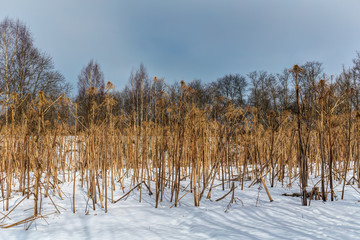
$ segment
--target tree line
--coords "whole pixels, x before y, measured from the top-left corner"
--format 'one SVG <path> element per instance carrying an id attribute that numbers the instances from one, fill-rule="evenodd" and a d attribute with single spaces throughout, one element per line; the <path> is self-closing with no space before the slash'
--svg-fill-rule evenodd
<path id="1" fill-rule="evenodd" d="M 301 70 L 298 77 L 298 84 L 295 83 L 295 74 L 286 68 L 280 73 L 275 74 L 264 71 L 253 71 L 244 76 L 239 74 L 227 74 L 212 82 L 204 82 L 198 79 L 188 82 L 183 81 L 170 84 L 166 83 L 164 79 L 150 78 L 143 64 L 134 72 L 130 75 L 128 83 L 123 90 L 116 90 L 111 82 L 105 83 L 105 78 L 100 66 L 96 61 L 92 60 L 80 71 L 77 84 L 77 96 L 73 99 L 68 99 L 71 89 L 71 85 L 65 81 L 64 76 L 55 69 L 52 58 L 35 46 L 29 29 L 22 21 L 6 18 L 0 24 L 0 73 L 1 113 L 2 125 L 7 125 L 10 120 L 21 123 L 21 119 L 26 118 L 28 111 L 34 110 L 33 103 L 39 103 L 41 96 L 45 97 L 48 107 L 44 116 L 51 126 L 54 122 L 56 118 L 73 127 L 77 120 L 82 128 L 86 128 L 92 123 L 98 123 L 106 119 L 106 102 L 111 101 L 111 113 L 115 116 L 124 116 L 128 118 L 131 124 L 140 126 L 143 121 L 154 121 L 157 117 L 154 110 L 156 103 L 162 102 L 164 108 L 172 104 L 183 101 L 200 109 L 206 109 L 211 112 L 210 117 L 220 121 L 227 108 L 231 106 L 244 109 L 250 107 L 256 109 L 258 119 L 266 127 L 270 127 L 269 116 L 286 112 L 295 114 L 297 109 L 296 94 L 296 85 L 299 89 L 299 101 L 302 115 L 315 119 L 317 115 L 319 99 L 323 93 L 319 93 L 319 84 L 323 83 L 331 90 L 331 94 L 340 98 L 350 91 L 352 94 L 347 106 L 359 111 L 360 53 L 353 61 L 353 66 L 343 70 L 338 76 L 326 76 L 321 62 L 311 61 L 299 66 Z M 342 102 L 336 112 L 344 111 L 346 103 Z M 160 122 L 165 119 L 156 119 Z"/>

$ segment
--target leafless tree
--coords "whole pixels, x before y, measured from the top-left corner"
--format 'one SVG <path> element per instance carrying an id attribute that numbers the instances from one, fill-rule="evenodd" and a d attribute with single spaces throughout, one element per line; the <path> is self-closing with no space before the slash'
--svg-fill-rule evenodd
<path id="1" fill-rule="evenodd" d="M 78 77 L 78 94 L 75 101 L 78 105 L 78 114 L 86 127 L 90 124 L 91 120 L 96 120 L 101 114 L 101 109 L 97 109 L 104 100 L 105 94 L 104 95 L 105 87 L 104 75 L 101 69 L 99 64 L 92 59 L 81 71 L 80 75 Z"/>
<path id="2" fill-rule="evenodd" d="M 244 98 L 247 85 L 247 82 L 245 77 L 239 74 L 228 74 L 218 79 L 216 83 L 216 88 L 217 90 L 219 95 L 225 97 L 231 101 L 231 102 L 237 106 L 243 106 L 245 102 Z"/>
<path id="3" fill-rule="evenodd" d="M 268 73 L 264 71 L 253 71 L 248 74 L 250 81 L 250 94 L 248 98 L 248 105 L 256 108 L 257 112 L 258 118 L 264 120 L 266 119 L 266 115 L 270 110 L 274 110 L 277 102 L 276 79 L 273 75 Z"/>
<path id="4" fill-rule="evenodd" d="M 122 106 L 126 115 L 131 116 L 132 120 L 136 125 L 140 125 L 143 120 L 150 117 L 150 113 L 151 89 L 151 83 L 145 66 L 141 63 L 139 69 L 131 73 L 128 84 L 126 85 L 124 89 L 121 93 L 122 99 Z M 160 85 L 159 81 L 158 83 L 154 83 L 159 89 Z"/>
<path id="5" fill-rule="evenodd" d="M 11 111 L 16 111 L 16 116 L 21 117 L 22 113 L 30 101 L 35 99 L 39 91 L 42 91 L 48 99 L 55 99 L 65 92 L 68 93 L 70 90 L 70 85 L 66 83 L 64 78 L 59 72 L 54 69 L 54 65 L 52 59 L 44 53 L 42 53 L 34 46 L 31 34 L 27 26 L 18 20 L 12 20 L 6 17 L 0 24 L 0 90 L 6 110 L 6 116 Z M 16 108 L 10 109 L 10 94 L 15 94 L 19 103 Z M 8 117 L 6 117 L 6 124 L 8 121 Z"/>
<path id="6" fill-rule="evenodd" d="M 291 76 L 289 70 L 290 69 L 283 69 L 285 70 L 281 73 L 276 75 L 277 76 L 278 86 L 278 93 L 279 103 L 281 110 L 290 110 L 294 109 L 293 105 L 294 99 L 294 93 L 291 89 L 290 82 Z"/>

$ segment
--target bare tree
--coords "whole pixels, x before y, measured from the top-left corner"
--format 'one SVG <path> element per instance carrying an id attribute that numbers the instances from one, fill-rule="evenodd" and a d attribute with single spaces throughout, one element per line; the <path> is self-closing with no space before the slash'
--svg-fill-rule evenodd
<path id="1" fill-rule="evenodd" d="M 304 104 L 305 110 L 311 112 L 315 103 L 315 98 L 316 98 L 314 90 L 313 90 L 315 85 L 316 86 L 320 80 L 321 79 L 325 79 L 325 75 L 323 71 L 322 63 L 315 61 L 309 61 L 304 64 L 305 65 L 299 66 L 304 70 L 301 75 L 300 77 L 299 75 L 298 83 L 302 90 L 302 94 L 303 99 L 306 104 Z"/>
<path id="2" fill-rule="evenodd" d="M 250 94 L 248 100 L 248 105 L 255 107 L 257 110 L 257 114 L 258 118 L 262 120 L 266 120 L 266 115 L 269 111 L 274 109 L 274 103 L 276 103 L 276 89 L 276 80 L 274 76 L 264 71 L 253 71 L 248 74 L 250 81 Z"/>
<path id="3" fill-rule="evenodd" d="M 150 113 L 148 112 L 150 104 L 151 98 L 150 94 L 151 86 L 147 71 L 144 65 L 141 63 L 139 69 L 134 73 L 132 72 L 129 79 L 129 83 L 125 87 L 121 94 L 122 96 L 123 108 L 125 112 L 128 116 L 132 116 L 133 121 L 136 125 L 140 125 L 142 121 L 146 119 Z M 157 83 L 156 85 L 158 89 L 161 84 Z"/>
<path id="4" fill-rule="evenodd" d="M 16 116 L 21 117 L 21 113 L 25 110 L 28 103 L 37 96 L 39 91 L 42 91 L 48 99 L 55 99 L 65 92 L 70 92 L 70 85 L 66 83 L 64 78 L 59 72 L 54 69 L 52 58 L 41 52 L 34 46 L 32 37 L 30 32 L 26 25 L 17 20 L 16 21 L 6 18 L 0 24 L 0 91 L 7 110 L 5 115 L 7 116 L 9 111 L 16 111 Z M 21 104 L 17 105 L 15 109 L 9 109 L 10 101 L 9 94 L 16 94 L 17 98 Z M 6 124 L 9 119 L 6 116 Z"/>
<path id="5" fill-rule="evenodd" d="M 78 94 L 75 101 L 78 105 L 78 115 L 82 118 L 83 122 L 86 126 L 90 124 L 91 120 L 95 121 L 95 115 L 99 116 L 94 113 L 96 109 L 96 112 L 101 114 L 101 110 L 97 109 L 96 108 L 103 102 L 105 95 L 104 93 L 105 87 L 104 75 L 98 63 L 93 60 L 91 60 L 81 71 L 80 75 L 78 77 Z"/>
<path id="6" fill-rule="evenodd" d="M 294 99 L 293 98 L 293 92 L 290 88 L 290 74 L 289 69 L 283 69 L 285 70 L 281 73 L 276 75 L 277 76 L 278 86 L 278 93 L 279 103 L 281 110 L 289 110 L 293 109 L 293 103 Z"/>
<path id="7" fill-rule="evenodd" d="M 243 76 L 239 74 L 228 74 L 218 79 L 216 83 L 216 87 L 219 95 L 228 98 L 231 102 L 237 106 L 243 106 L 245 102 L 244 97 L 247 85 L 246 78 Z"/>
<path id="8" fill-rule="evenodd" d="M 16 54 L 20 40 L 20 32 L 19 28 L 22 26 L 19 21 L 15 22 L 7 18 L 1 22 L 0 27 L 0 78 L 2 90 L 2 94 L 5 99 L 6 117 L 6 125 L 8 125 L 8 110 L 10 98 L 9 99 L 10 93 L 10 85 L 13 80 L 15 69 L 15 62 Z"/>

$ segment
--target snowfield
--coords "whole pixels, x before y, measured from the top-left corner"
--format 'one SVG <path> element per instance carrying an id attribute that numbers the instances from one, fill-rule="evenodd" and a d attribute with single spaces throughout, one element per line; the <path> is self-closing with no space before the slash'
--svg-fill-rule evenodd
<path id="1" fill-rule="evenodd" d="M 292 193 L 300 191 L 298 185 L 294 184 L 292 189 L 280 187 L 280 183 L 273 188 L 268 188 L 274 201 L 270 203 L 264 189 L 260 184 L 256 184 L 249 188 L 250 181 L 245 184 L 244 190 L 240 190 L 240 186 L 235 189 L 235 203 L 230 204 L 231 194 L 219 201 L 214 201 L 225 195 L 229 190 L 222 191 L 221 186 L 213 189 L 211 200 L 203 198 L 199 207 L 194 207 L 192 194 L 188 193 L 180 202 L 179 208 L 171 207 L 169 190 L 164 194 L 164 198 L 158 209 L 155 209 L 155 194 L 150 196 L 144 186 L 142 193 L 142 203 L 139 202 L 140 192 L 136 190 L 131 192 L 127 197 L 115 203 L 108 202 L 108 213 L 104 212 L 99 203 L 94 211 L 85 191 L 77 184 L 76 191 L 76 214 L 72 213 L 72 183 L 65 183 L 61 185 L 64 197 L 62 201 L 57 194 L 52 198 L 60 212 L 55 214 L 56 210 L 49 198 L 42 199 L 42 214 L 46 217 L 35 220 L 32 224 L 28 223 L 1 230 L 0 239 L 112 239 L 360 239 L 360 193 L 351 186 L 346 186 L 345 199 L 332 202 L 325 202 L 312 200 L 310 206 L 301 206 L 300 198 L 294 197 L 282 196 L 283 193 Z M 33 200 L 25 200 L 9 215 L 9 219 L 3 220 L 1 224 L 10 224 L 24 219 L 31 216 L 33 212 Z M 11 210 L 23 197 L 19 194 L 17 199 L 11 199 Z M 119 199 L 124 193 L 118 188 L 115 192 L 114 200 Z M 337 200 L 340 196 L 341 185 L 336 187 Z M 131 188 L 129 179 L 125 193 Z M 9 213 L 2 210 L 3 215 Z"/>

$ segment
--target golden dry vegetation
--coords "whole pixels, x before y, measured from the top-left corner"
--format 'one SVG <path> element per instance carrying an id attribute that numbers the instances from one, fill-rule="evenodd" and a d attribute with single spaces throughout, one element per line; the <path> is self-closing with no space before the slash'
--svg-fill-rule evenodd
<path id="1" fill-rule="evenodd" d="M 0 181 L 2 210 L 0 217 L 4 222 L 22 201 L 34 201 L 33 216 L 11 225 L 3 224 L 4 228 L 28 222 L 41 217 L 41 203 L 43 198 L 63 197 L 59 183 L 70 182 L 74 185 L 73 202 L 75 202 L 75 184 L 80 184 L 86 191 L 94 210 L 99 202 L 106 213 L 109 204 L 114 204 L 133 191 L 140 191 L 140 202 L 142 194 L 155 194 L 155 208 L 164 198 L 164 189 L 170 189 L 170 200 L 176 208 L 183 196 L 189 194 L 193 196 L 194 206 L 199 206 L 202 198 L 212 198 L 211 192 L 216 180 L 220 181 L 224 194 L 243 190 L 245 181 L 251 181 L 250 187 L 259 181 L 266 188 L 270 202 L 272 198 L 268 189 L 278 182 L 284 187 L 290 186 L 299 179 L 305 179 L 305 202 L 312 198 L 326 200 L 333 200 L 337 197 L 333 190 L 336 185 L 350 184 L 355 188 L 359 188 L 360 162 L 360 113 L 350 107 L 346 109 L 348 99 L 352 93 L 338 94 L 334 91 L 333 85 L 327 85 L 325 81 L 315 86 L 317 103 L 311 114 L 299 108 L 297 114 L 289 111 L 267 112 L 265 116 L 258 109 L 250 107 L 242 108 L 236 107 L 224 99 L 220 99 L 218 105 L 210 106 L 200 109 L 193 101 L 193 90 L 182 82 L 181 95 L 178 101 L 172 103 L 166 94 L 155 95 L 151 119 L 140 116 L 135 112 L 131 115 L 113 115 L 112 110 L 113 100 L 110 94 L 106 96 L 104 102 L 99 105 L 94 102 L 91 107 L 90 123 L 86 126 L 77 113 L 77 106 L 62 96 L 51 103 L 42 92 L 23 115 L 20 122 L 16 121 L 17 96 L 13 95 L 7 122 L 3 123 L 1 131 Z M 71 117 L 76 120 L 70 125 L 57 114 L 53 123 L 46 120 L 46 114 L 50 107 L 58 110 L 71 104 Z M 17 205 L 9 208 L 9 200 L 20 195 L 22 196 Z M 125 188 L 124 181 L 131 177 L 131 188 Z M 123 192 L 123 197 L 114 199 L 114 191 Z M 105 109 L 104 117 L 99 121 L 100 107 Z M 320 179 L 316 182 L 309 182 L 308 178 Z M 343 187 L 341 198 L 346 194 Z M 73 203 L 73 212 L 77 211 Z"/>

